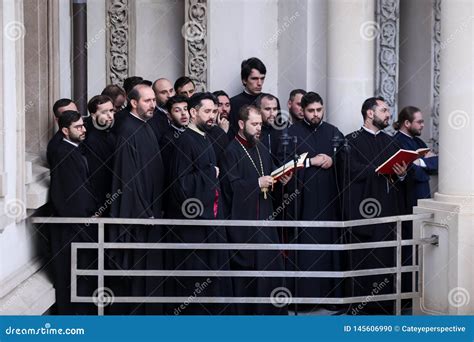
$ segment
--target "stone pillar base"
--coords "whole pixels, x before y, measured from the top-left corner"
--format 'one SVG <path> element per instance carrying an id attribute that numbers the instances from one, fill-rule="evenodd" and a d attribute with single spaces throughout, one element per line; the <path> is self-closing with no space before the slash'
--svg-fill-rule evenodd
<path id="1" fill-rule="evenodd" d="M 452 196 L 436 193 L 434 199 L 420 200 L 417 207 L 414 207 L 414 213 L 433 213 L 435 217 L 431 220 L 414 222 L 414 238 L 424 238 L 439 235 L 439 246 L 424 245 L 419 256 L 423 265 L 422 277 L 421 298 L 414 301 L 414 314 L 445 315 L 474 315 L 474 196 Z"/>

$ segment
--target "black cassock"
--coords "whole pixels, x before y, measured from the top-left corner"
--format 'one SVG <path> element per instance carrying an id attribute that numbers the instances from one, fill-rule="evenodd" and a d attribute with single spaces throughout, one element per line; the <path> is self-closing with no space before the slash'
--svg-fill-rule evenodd
<path id="1" fill-rule="evenodd" d="M 97 215 L 103 217 L 107 217 L 110 210 L 109 202 L 113 199 L 111 191 L 112 186 L 113 164 L 116 140 L 114 134 L 108 129 L 97 129 L 92 122 L 92 118 L 87 118 L 86 123 L 87 131 L 86 138 L 82 146 L 85 152 L 87 158 L 90 174 L 90 182 L 99 206 Z"/>
<path id="2" fill-rule="evenodd" d="M 217 162 L 214 151 L 208 137 L 188 127 L 177 141 L 171 168 L 173 181 L 170 186 L 171 193 L 169 217 L 177 219 L 203 219 L 210 220 L 221 217 L 221 195 L 215 167 Z M 175 270 L 229 270 L 229 254 L 228 250 L 175 250 L 170 252 L 170 256 L 167 262 L 169 268 Z M 186 297 L 195 296 L 199 289 L 204 289 L 196 295 L 210 297 L 232 296 L 232 283 L 230 277 L 175 277 L 166 293 L 173 295 Z M 175 226 L 170 228 L 167 238 L 167 242 L 205 243 L 227 243 L 226 227 L 202 226 Z M 233 306 L 225 304 L 211 304 L 197 303 L 188 305 L 183 308 L 178 304 L 169 306 L 173 314 L 226 314 L 233 313 Z"/>
<path id="3" fill-rule="evenodd" d="M 117 135 L 116 147 L 112 186 L 112 193 L 120 194 L 112 203 L 110 215 L 117 218 L 162 218 L 162 199 L 164 172 L 163 164 L 157 139 L 149 124 L 129 113 L 123 120 Z M 139 269 L 158 270 L 163 269 L 163 253 L 159 250 L 140 250 L 110 251 L 109 266 L 114 269 Z M 162 295 L 162 278 L 158 277 L 111 277 L 111 283 L 121 295 L 158 296 Z M 116 242 L 160 242 L 163 238 L 163 228 L 157 226 L 117 225 L 108 229 L 108 240 Z M 125 308 L 123 312 L 111 310 L 114 313 L 139 313 L 143 313 L 144 305 L 133 305 L 134 308 L 126 309 L 127 305 L 119 305 Z M 162 305 L 146 305 L 147 313 L 161 313 Z"/>
<path id="4" fill-rule="evenodd" d="M 237 135 L 228 146 L 222 162 L 221 178 L 226 219 L 241 220 L 274 220 L 274 215 L 271 195 L 270 191 L 266 200 L 258 184 L 258 178 L 262 176 L 261 166 L 257 151 L 260 153 L 264 175 L 269 175 L 274 168 L 271 156 L 261 142 L 250 148 L 246 141 Z M 232 251 L 231 270 L 284 271 L 284 263 L 281 251 L 275 250 L 263 251 L 238 250 Z M 278 292 L 278 288 L 286 286 L 282 278 L 261 278 L 233 277 L 235 297 L 271 297 L 273 289 Z M 269 227 L 228 227 L 229 242 L 236 243 L 279 243 L 280 241 L 277 228 Z M 269 304 L 241 304 L 237 306 L 238 314 L 287 314 L 286 308 Z M 241 145 L 246 148 L 255 165 L 255 167 Z"/>
<path id="5" fill-rule="evenodd" d="M 338 165 L 334 154 L 332 141 L 334 137 L 342 139 L 343 135 L 336 127 L 323 121 L 316 128 L 305 121 L 300 121 L 291 126 L 288 131 L 289 137 L 297 136 L 297 146 L 296 151 L 298 155 L 308 152 L 307 158 L 312 158 L 319 154 L 325 154 L 333 158 L 333 166 L 328 169 L 313 166 L 309 166 L 299 170 L 297 175 L 298 187 L 298 193 L 295 193 L 294 178 L 286 187 L 288 199 L 292 199 L 288 206 L 289 217 L 294 217 L 294 205 L 297 204 L 298 211 L 297 216 L 298 220 L 311 221 L 336 221 L 341 220 L 339 189 L 341 185 L 337 181 L 336 169 Z M 299 251 L 295 259 L 295 253 L 289 252 L 289 268 L 295 268 L 299 271 L 340 271 L 342 267 L 341 253 L 334 251 Z M 297 295 L 303 297 L 342 297 L 342 279 L 334 278 L 300 278 L 296 284 L 297 288 Z M 328 244 L 341 243 L 342 235 L 341 229 L 327 228 L 299 228 L 297 239 L 294 229 L 287 232 L 289 240 L 304 244 Z M 294 154 L 294 147 L 290 145 L 290 155 Z"/>
<path id="6" fill-rule="evenodd" d="M 97 204 L 89 180 L 89 172 L 84 156 L 79 148 L 63 140 L 56 145 L 55 156 L 51 169 L 51 177 L 50 194 L 55 216 L 62 217 L 92 217 L 97 209 Z M 51 256 L 54 284 L 56 291 L 56 301 L 57 313 L 62 315 L 81 314 L 97 314 L 97 309 L 94 305 L 79 303 L 71 303 L 71 242 L 97 242 L 97 231 L 94 226 L 79 224 L 55 224 L 50 227 Z M 97 253 L 82 249 L 78 251 L 78 269 L 97 269 Z M 97 287 L 96 277 L 77 277 L 77 291 L 79 296 L 91 296 Z"/>
<path id="7" fill-rule="evenodd" d="M 344 153 L 344 177 L 345 190 L 343 196 L 343 212 L 345 220 L 351 220 L 391 216 L 407 213 L 407 198 L 406 180 L 402 181 L 395 175 L 389 176 L 376 174 L 375 169 L 395 153 L 399 148 L 395 140 L 381 130 L 376 134 L 363 128 L 346 136 L 349 142 L 350 151 Z M 377 248 L 349 251 L 348 268 L 353 269 L 365 269 L 391 267 L 395 266 L 395 248 Z M 373 294 L 376 287 L 378 294 L 394 293 L 395 279 L 393 275 L 375 275 L 373 276 L 355 277 L 349 284 L 348 295 L 365 296 Z M 395 223 L 355 227 L 348 230 L 349 242 L 354 243 L 396 240 L 396 227 Z M 369 302 L 360 313 L 374 314 L 392 314 L 393 306 L 393 301 Z M 403 238 L 409 232 L 403 232 Z"/>
<path id="8" fill-rule="evenodd" d="M 216 125 L 211 128 L 211 129 L 208 133 L 208 137 L 209 137 L 215 153 L 218 164 L 219 165 L 226 148 L 229 143 L 229 139 L 227 134 L 223 129 Z"/>
<path id="9" fill-rule="evenodd" d="M 58 147 L 61 143 L 64 137 L 61 131 L 62 130 L 58 130 L 52 137 L 48 143 L 47 148 L 47 162 L 51 169 L 52 166 L 55 162 L 56 155 Z"/>

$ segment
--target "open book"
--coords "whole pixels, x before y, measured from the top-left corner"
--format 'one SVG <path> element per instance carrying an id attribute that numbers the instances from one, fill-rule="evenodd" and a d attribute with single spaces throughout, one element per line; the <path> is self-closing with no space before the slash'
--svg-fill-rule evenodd
<path id="1" fill-rule="evenodd" d="M 271 174 L 272 178 L 273 177 L 274 181 L 278 181 L 281 177 L 287 174 L 288 174 L 294 170 L 294 160 L 291 160 L 280 167 L 274 170 Z M 304 168 L 304 162 L 309 152 L 305 152 L 299 156 L 297 163 L 297 169 Z"/>
<path id="2" fill-rule="evenodd" d="M 402 149 L 401 149 L 392 156 L 382 164 L 376 168 L 375 172 L 382 174 L 394 174 L 393 167 L 397 163 L 401 165 L 403 161 L 408 165 L 417 159 L 427 154 L 430 150 L 430 148 L 421 148 L 415 151 Z"/>

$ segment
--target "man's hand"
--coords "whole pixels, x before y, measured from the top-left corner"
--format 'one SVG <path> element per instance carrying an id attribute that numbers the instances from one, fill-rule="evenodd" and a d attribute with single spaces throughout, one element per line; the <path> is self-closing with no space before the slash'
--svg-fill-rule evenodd
<path id="1" fill-rule="evenodd" d="M 263 176 L 259 178 L 258 179 L 258 183 L 261 189 L 262 188 L 270 188 L 273 184 L 273 177 L 269 176 Z"/>
<path id="2" fill-rule="evenodd" d="M 279 178 L 279 182 L 283 184 L 284 185 L 286 185 L 289 181 L 290 180 L 291 180 L 293 173 L 291 172 Z"/>
<path id="3" fill-rule="evenodd" d="M 333 162 L 331 157 L 325 154 L 318 154 L 310 160 L 312 166 L 320 167 L 324 169 L 328 169 L 329 168 L 333 165 Z"/>
<path id="4" fill-rule="evenodd" d="M 219 176 L 219 169 L 216 165 L 215 167 L 216 173 L 216 178 L 220 177 Z"/>
<path id="5" fill-rule="evenodd" d="M 424 157 L 425 158 L 435 157 L 438 156 L 434 153 L 430 151 L 428 151 Z"/>
<path id="6" fill-rule="evenodd" d="M 224 117 L 219 120 L 218 121 L 218 126 L 222 129 L 227 133 L 229 129 L 230 124 L 228 119 Z"/>
<path id="7" fill-rule="evenodd" d="M 398 163 L 393 166 L 393 170 L 397 176 L 402 177 L 406 176 L 407 165 L 403 160 L 402 164 L 400 164 Z"/>

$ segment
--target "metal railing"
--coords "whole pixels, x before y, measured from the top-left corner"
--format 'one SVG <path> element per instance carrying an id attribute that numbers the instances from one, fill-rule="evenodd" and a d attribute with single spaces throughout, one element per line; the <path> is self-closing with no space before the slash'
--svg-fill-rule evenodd
<path id="1" fill-rule="evenodd" d="M 422 289 L 422 257 L 416 258 L 416 247 L 427 244 L 438 245 L 438 235 L 420 239 L 402 239 L 402 222 L 432 219 L 434 214 L 416 214 L 347 221 L 260 221 L 244 220 L 138 219 L 86 218 L 32 217 L 31 222 L 37 224 L 93 224 L 98 226 L 98 242 L 72 242 L 71 247 L 71 302 L 96 303 L 102 299 L 91 296 L 77 296 L 77 276 L 98 276 L 98 289 L 104 288 L 104 277 L 109 276 L 138 276 L 223 277 L 341 278 L 391 274 L 395 275 L 395 293 L 371 295 L 371 302 L 395 300 L 395 313 L 401 315 L 401 300 L 421 297 L 418 289 Z M 105 269 L 104 255 L 105 249 L 136 249 L 227 250 L 282 250 L 315 251 L 345 251 L 388 247 L 395 247 L 396 261 L 395 267 L 342 271 L 249 271 L 175 270 L 121 270 Z M 207 243 L 105 242 L 105 225 L 142 225 L 141 229 L 146 229 L 146 226 L 208 226 L 243 227 L 251 227 L 326 228 L 352 228 L 385 223 L 396 223 L 396 240 L 358 243 L 334 244 L 295 244 Z M 366 301 L 367 296 L 355 296 L 353 297 L 332 297 L 328 298 L 318 297 L 291 297 L 291 304 L 343 304 L 360 303 Z M 198 297 L 193 299 L 193 303 L 248 303 L 271 304 L 275 299 L 271 297 Z M 189 297 L 180 297 L 162 296 L 158 297 L 122 296 L 114 296 L 114 303 L 184 303 Z M 98 249 L 98 270 L 77 269 L 77 257 L 79 249 Z M 412 246 L 412 266 L 402 266 L 402 246 Z M 412 292 L 402 293 L 402 275 L 406 272 L 412 272 Z M 98 315 L 104 315 L 104 305 L 98 305 Z"/>

